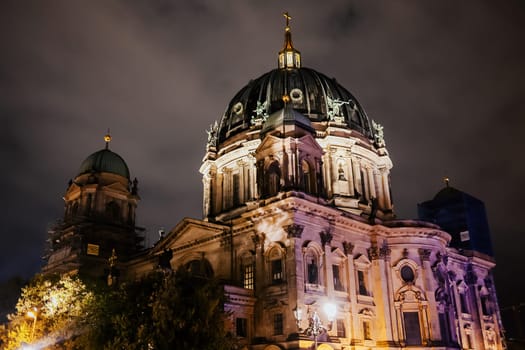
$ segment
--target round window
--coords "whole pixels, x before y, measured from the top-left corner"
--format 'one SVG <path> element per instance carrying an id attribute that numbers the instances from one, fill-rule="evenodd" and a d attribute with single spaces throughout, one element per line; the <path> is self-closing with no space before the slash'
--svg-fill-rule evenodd
<path id="1" fill-rule="evenodd" d="M 237 103 L 233 106 L 233 111 L 236 115 L 240 115 L 243 111 L 243 107 L 242 103 L 239 102 Z"/>
<path id="2" fill-rule="evenodd" d="M 414 271 L 413 270 L 410 266 L 406 265 L 402 267 L 400 271 L 401 277 L 405 282 L 410 283 L 414 281 L 415 277 Z"/>
<path id="3" fill-rule="evenodd" d="M 291 98 L 293 102 L 300 103 L 301 103 L 303 98 L 303 94 L 301 90 L 296 88 L 295 88 L 291 90 L 290 95 Z"/>

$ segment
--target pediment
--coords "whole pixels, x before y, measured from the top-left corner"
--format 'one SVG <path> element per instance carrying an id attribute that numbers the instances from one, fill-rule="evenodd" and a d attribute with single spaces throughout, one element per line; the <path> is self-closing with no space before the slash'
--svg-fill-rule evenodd
<path id="1" fill-rule="evenodd" d="M 151 252 L 153 255 L 165 249 L 180 250 L 186 248 L 194 247 L 214 239 L 220 240 L 222 235 L 229 232 L 229 227 L 210 223 L 195 219 L 185 218 L 177 224 L 164 238 L 155 245 Z"/>
<path id="2" fill-rule="evenodd" d="M 400 288 L 395 295 L 395 301 L 409 303 L 414 303 L 424 301 L 426 301 L 425 293 L 420 289 L 413 285 L 409 284 Z"/>
<path id="3" fill-rule="evenodd" d="M 372 263 L 370 261 L 364 254 L 360 254 L 357 258 L 354 259 L 354 263 L 355 265 L 368 266 Z"/>
<path id="4" fill-rule="evenodd" d="M 332 248 L 332 251 L 331 251 L 333 255 L 337 256 L 344 259 L 345 257 L 346 259 L 346 256 L 343 251 L 344 250 L 342 250 L 338 247 L 334 248 Z"/>
<path id="5" fill-rule="evenodd" d="M 317 153 L 322 156 L 323 150 L 313 136 L 308 134 L 298 138 L 287 137 L 284 139 L 271 135 L 267 135 L 261 142 L 255 151 L 257 153 L 262 152 L 265 150 L 271 149 L 277 146 L 280 150 L 283 146 L 283 141 L 286 147 L 293 142 L 299 141 L 299 149 L 304 152 L 313 154 Z"/>

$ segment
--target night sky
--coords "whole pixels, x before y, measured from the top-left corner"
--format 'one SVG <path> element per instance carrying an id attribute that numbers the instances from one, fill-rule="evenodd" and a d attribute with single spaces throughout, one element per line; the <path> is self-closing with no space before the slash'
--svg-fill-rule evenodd
<path id="1" fill-rule="evenodd" d="M 384 125 L 386 143 L 393 161 L 392 183 L 396 214 L 400 218 L 416 218 L 416 204 L 432 198 L 443 186 L 442 177 L 449 176 L 451 185 L 486 202 L 497 262 L 496 285 L 502 306 L 525 300 L 524 228 L 522 223 L 525 194 L 525 163 L 523 159 L 525 122 L 525 6 L 523 1 L 309 1 L 177 1 L 173 0 L 129 1 L 5 1 L 0 2 L 0 111 L 1 211 L 0 282 L 16 275 L 29 277 L 39 269 L 48 225 L 61 216 L 67 183 L 88 155 L 104 147 L 103 136 L 109 127 L 113 138 L 110 148 L 126 160 L 133 177 L 138 177 L 141 197 L 137 220 L 149 233 L 148 244 L 155 242 L 159 228 L 170 229 L 184 216 L 201 218 L 202 183 L 198 170 L 204 153 L 207 127 L 221 116 L 233 95 L 250 81 L 277 66 L 277 53 L 283 45 L 284 11 L 290 11 L 294 45 L 302 54 L 303 65 L 335 78 L 358 98 L 370 117 Z"/>

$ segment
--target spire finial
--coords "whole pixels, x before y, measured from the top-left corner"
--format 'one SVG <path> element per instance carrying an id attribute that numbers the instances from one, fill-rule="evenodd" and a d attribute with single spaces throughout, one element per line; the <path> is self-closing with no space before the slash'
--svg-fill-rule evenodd
<path id="1" fill-rule="evenodd" d="M 284 12 L 283 15 L 285 17 L 286 21 L 286 26 L 285 30 L 288 31 L 290 30 L 289 23 L 289 22 L 292 18 L 289 14 L 288 12 Z"/>
<path id="2" fill-rule="evenodd" d="M 111 142 L 112 138 L 110 134 L 110 130 L 109 127 L 105 136 L 104 135 L 104 140 L 106 144 L 105 148 L 108 149 L 109 149 L 109 143 Z"/>
<path id="3" fill-rule="evenodd" d="M 449 186 L 450 179 L 448 177 L 444 177 L 443 180 L 446 187 L 448 188 Z"/>
<path id="4" fill-rule="evenodd" d="M 300 68 L 301 64 L 300 59 L 300 52 L 293 47 L 291 35 L 290 23 L 291 17 L 288 12 L 284 12 L 283 15 L 286 20 L 285 35 L 285 40 L 283 49 L 279 52 L 278 59 L 279 68 Z"/>

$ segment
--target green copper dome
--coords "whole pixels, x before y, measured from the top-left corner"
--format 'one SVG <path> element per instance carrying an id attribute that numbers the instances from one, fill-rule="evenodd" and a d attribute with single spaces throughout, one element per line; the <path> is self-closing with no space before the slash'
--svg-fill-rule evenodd
<path id="1" fill-rule="evenodd" d="M 105 172 L 120 175 L 129 179 L 130 177 L 129 170 L 127 165 L 121 156 L 113 152 L 108 149 L 103 149 L 96 152 L 87 157 L 82 163 L 79 170 L 78 175 L 95 172 Z"/>

